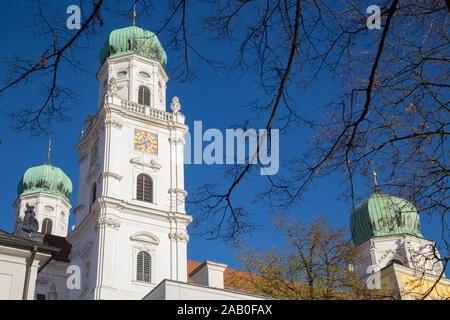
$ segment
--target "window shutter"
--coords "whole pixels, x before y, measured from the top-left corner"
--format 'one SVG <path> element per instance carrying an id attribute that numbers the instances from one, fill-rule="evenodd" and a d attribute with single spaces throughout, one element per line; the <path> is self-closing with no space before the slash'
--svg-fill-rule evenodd
<path id="1" fill-rule="evenodd" d="M 51 234 L 52 230 L 52 220 L 48 219 L 50 218 L 46 218 L 43 220 L 41 232 L 45 234 Z"/>
<path id="2" fill-rule="evenodd" d="M 140 281 L 150 282 L 151 259 L 150 255 L 146 252 L 142 251 L 138 253 L 137 260 L 137 280 Z"/>
<path id="3" fill-rule="evenodd" d="M 145 174 L 139 174 L 137 178 L 137 200 L 145 201 L 146 202 L 153 202 L 153 182 L 150 176 L 149 176 Z"/>
<path id="4" fill-rule="evenodd" d="M 138 102 L 139 104 L 143 104 L 143 88 L 141 85 L 138 90 Z"/>
<path id="5" fill-rule="evenodd" d="M 150 90 L 149 88 L 144 86 L 140 86 L 138 90 L 138 103 L 141 104 L 145 105 L 150 106 Z"/>

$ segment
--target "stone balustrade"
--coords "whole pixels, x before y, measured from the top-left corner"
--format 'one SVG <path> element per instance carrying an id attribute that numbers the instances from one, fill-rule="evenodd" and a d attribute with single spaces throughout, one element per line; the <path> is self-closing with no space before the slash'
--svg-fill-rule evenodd
<path id="1" fill-rule="evenodd" d="M 173 114 L 171 113 L 156 109 L 149 106 L 147 106 L 139 104 L 124 100 L 121 99 L 121 105 L 125 110 L 145 115 L 154 118 L 167 121 L 172 121 L 173 119 Z"/>

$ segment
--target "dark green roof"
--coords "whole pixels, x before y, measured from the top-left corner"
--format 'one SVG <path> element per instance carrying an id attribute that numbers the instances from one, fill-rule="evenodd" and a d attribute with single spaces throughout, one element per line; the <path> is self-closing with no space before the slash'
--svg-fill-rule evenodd
<path id="1" fill-rule="evenodd" d="M 133 53 L 159 62 L 164 68 L 167 62 L 167 56 L 162 46 L 157 37 L 153 32 L 134 26 L 123 28 L 112 31 L 103 47 L 102 48 L 100 54 L 100 61 L 102 65 L 106 59 Z"/>
<path id="2" fill-rule="evenodd" d="M 32 194 L 41 192 L 64 197 L 68 202 L 72 191 L 72 183 L 68 176 L 59 168 L 55 167 L 48 163 L 43 165 L 30 168 L 26 171 L 19 183 L 17 189 L 18 196 Z"/>
<path id="3" fill-rule="evenodd" d="M 13 235 L 7 232 L 0 229 L 0 245 L 17 248 L 23 249 L 32 250 L 34 245 L 36 247 L 37 251 L 42 252 L 51 253 L 49 254 L 55 255 L 59 253 L 60 249 L 58 248 L 27 239 Z"/>
<path id="4" fill-rule="evenodd" d="M 416 209 L 411 203 L 404 199 L 379 192 L 375 192 L 371 197 L 360 204 L 352 211 L 350 219 L 350 227 L 354 244 L 358 246 L 372 237 L 403 234 L 408 234 L 423 238 L 420 229 L 420 218 Z"/>

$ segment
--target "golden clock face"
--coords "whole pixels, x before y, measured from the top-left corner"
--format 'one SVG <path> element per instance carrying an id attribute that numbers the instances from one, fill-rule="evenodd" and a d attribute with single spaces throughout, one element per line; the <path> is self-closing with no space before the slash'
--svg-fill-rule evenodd
<path id="1" fill-rule="evenodd" d="M 97 139 L 93 145 L 91 149 L 91 159 L 90 163 L 91 165 L 98 159 L 99 155 L 99 139 Z"/>
<path id="2" fill-rule="evenodd" d="M 134 141 L 135 149 L 156 155 L 158 150 L 158 143 L 157 134 L 151 133 L 141 130 L 135 130 Z"/>

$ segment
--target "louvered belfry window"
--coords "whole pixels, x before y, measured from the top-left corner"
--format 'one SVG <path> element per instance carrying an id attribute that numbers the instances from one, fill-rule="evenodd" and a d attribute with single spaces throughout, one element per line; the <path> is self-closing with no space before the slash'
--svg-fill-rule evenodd
<path id="1" fill-rule="evenodd" d="M 138 103 L 141 104 L 145 105 L 150 106 L 150 90 L 148 87 L 144 86 L 139 86 L 138 93 Z"/>
<path id="2" fill-rule="evenodd" d="M 51 234 L 52 230 L 52 220 L 48 218 L 43 219 L 42 228 L 41 232 L 45 234 Z"/>
<path id="3" fill-rule="evenodd" d="M 137 200 L 139 200 L 147 202 L 153 202 L 153 182 L 150 176 L 149 176 L 145 174 L 139 174 L 137 177 Z"/>
<path id="4" fill-rule="evenodd" d="M 137 256 L 137 280 L 140 281 L 150 282 L 150 281 L 151 259 L 150 254 L 144 251 L 140 251 Z"/>

